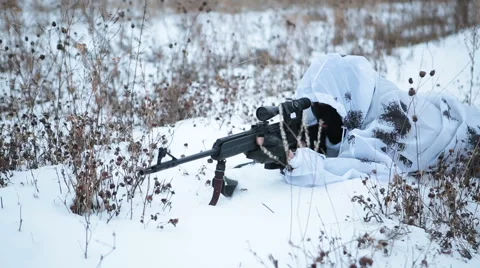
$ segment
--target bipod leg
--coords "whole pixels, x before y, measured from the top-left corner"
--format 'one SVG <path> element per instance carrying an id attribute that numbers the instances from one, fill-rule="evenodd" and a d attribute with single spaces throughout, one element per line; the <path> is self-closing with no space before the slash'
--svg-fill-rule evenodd
<path id="1" fill-rule="evenodd" d="M 231 197 L 238 183 L 237 181 L 229 179 L 224 176 L 225 172 L 226 160 L 218 160 L 217 163 L 215 173 L 212 184 L 213 184 L 213 193 L 212 198 L 209 205 L 215 206 L 217 203 L 221 194 L 227 197 Z"/>

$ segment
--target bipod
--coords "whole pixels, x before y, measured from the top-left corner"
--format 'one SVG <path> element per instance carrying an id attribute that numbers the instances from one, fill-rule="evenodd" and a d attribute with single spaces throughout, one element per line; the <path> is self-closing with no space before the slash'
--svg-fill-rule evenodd
<path id="1" fill-rule="evenodd" d="M 226 178 L 224 175 L 225 174 L 226 160 L 224 159 L 222 160 L 217 160 L 217 163 L 215 171 L 215 175 L 212 182 L 213 188 L 213 193 L 212 198 L 209 205 L 214 206 L 216 205 L 218 201 L 221 194 L 227 197 L 231 197 L 235 189 L 238 184 L 238 181 Z"/>

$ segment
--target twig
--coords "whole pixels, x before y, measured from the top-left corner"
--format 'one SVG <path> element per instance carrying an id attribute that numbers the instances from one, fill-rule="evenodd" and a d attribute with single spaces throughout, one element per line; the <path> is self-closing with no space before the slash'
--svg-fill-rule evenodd
<path id="1" fill-rule="evenodd" d="M 65 184 L 68 190 L 68 194 L 69 193 L 71 192 L 70 188 L 70 184 L 67 182 L 67 178 L 65 172 L 66 172 L 64 168 L 62 168 L 61 173 Z M 70 182 L 73 186 L 74 185 L 72 181 L 71 180 L 70 178 Z"/>
<path id="2" fill-rule="evenodd" d="M 85 229 L 85 239 L 84 256 L 86 260 L 88 257 L 88 249 L 92 235 L 93 230 L 92 230 L 91 226 L 90 217 L 91 215 L 89 211 L 86 211 L 85 214 L 84 219 L 85 217 L 85 225 L 84 223 Z"/>
<path id="3" fill-rule="evenodd" d="M 140 32 L 138 40 L 138 45 L 135 63 L 134 74 L 132 86 L 132 92 L 135 92 L 134 91 L 136 79 L 138 62 L 139 61 L 140 49 L 142 45 L 142 38 L 143 32 L 145 25 L 146 16 L 147 12 L 148 0 L 145 0 L 144 3 L 144 7 L 143 12 L 142 21 L 140 29 Z M 133 94 L 133 93 L 131 95 L 131 104 L 133 109 Z M 133 120 L 133 110 L 132 108 L 132 113 L 131 115 Z"/>
<path id="4" fill-rule="evenodd" d="M 58 168 L 55 168 L 55 169 L 57 175 L 58 183 L 60 191 L 60 194 L 63 194 L 60 180 L 60 177 L 58 173 Z"/>
<path id="5" fill-rule="evenodd" d="M 37 180 L 36 180 L 32 170 L 30 170 L 31 175 L 32 177 L 33 183 L 36 189 L 37 193 L 39 193 L 38 185 L 37 184 Z"/>
<path id="6" fill-rule="evenodd" d="M 149 176 L 148 180 L 147 189 L 143 203 L 143 209 L 141 217 L 141 222 L 144 223 L 145 214 L 147 202 L 149 198 L 149 194 L 151 181 L 150 176 Z M 133 204 L 133 199 L 132 202 Z M 133 210 L 132 213 L 133 215 Z"/>
<path id="7" fill-rule="evenodd" d="M 0 205 L 1 209 L 4 209 L 3 204 L 3 199 L 4 198 L 0 197 Z"/>
<path id="8" fill-rule="evenodd" d="M 23 221 L 22 214 L 22 207 L 20 204 L 20 211 L 19 216 L 20 218 L 19 227 L 18 231 L 21 232 L 22 225 Z"/>
<path id="9" fill-rule="evenodd" d="M 480 42 L 478 38 L 478 32 L 477 34 L 478 25 L 475 25 L 472 29 L 470 35 L 470 40 L 465 40 L 465 44 L 468 50 L 468 54 L 471 62 L 470 73 L 470 81 L 469 90 L 467 94 L 467 100 L 466 100 L 469 105 L 473 105 L 474 97 L 473 99 L 474 77 L 475 55 L 477 51 L 480 47 Z M 468 41 L 470 41 L 471 48 L 469 45 Z"/>
<path id="10" fill-rule="evenodd" d="M 91 238 L 91 233 L 92 231 L 90 229 L 90 223 L 88 214 L 90 213 L 86 212 L 87 214 L 85 217 L 85 241 L 84 254 L 84 258 L 87 259 L 88 257 L 88 247 L 90 243 L 89 232 Z"/>
<path id="11" fill-rule="evenodd" d="M 267 204 L 262 203 L 263 207 L 264 206 L 273 213 L 275 212 L 266 205 Z"/>
<path id="12" fill-rule="evenodd" d="M 133 187 L 133 189 L 128 190 L 127 193 L 127 198 L 128 196 L 127 202 L 130 202 L 130 220 L 134 219 L 133 218 L 133 204 L 134 192 L 136 188 L 138 185 L 138 183 L 136 183 Z M 128 216 L 128 213 L 127 214 Z"/>
<path id="13" fill-rule="evenodd" d="M 116 248 L 116 236 L 115 232 L 112 234 L 113 238 L 113 244 L 112 246 L 108 245 L 110 247 L 110 251 L 108 251 L 105 255 L 101 255 L 100 258 L 100 260 L 97 266 L 97 268 L 100 268 L 104 259 L 110 255 Z M 96 241 L 105 245 L 106 245 L 106 244 L 99 241 Z"/>
<path id="14" fill-rule="evenodd" d="M 59 197 L 58 196 L 59 201 L 63 204 L 64 204 L 65 207 L 68 213 L 71 214 L 72 212 L 72 211 L 68 206 L 66 202 L 66 198 L 65 200 L 63 200 Z"/>

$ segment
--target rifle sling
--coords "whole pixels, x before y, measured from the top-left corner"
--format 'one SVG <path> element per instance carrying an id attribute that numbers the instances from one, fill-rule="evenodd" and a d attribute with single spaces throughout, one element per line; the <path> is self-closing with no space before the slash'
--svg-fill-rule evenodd
<path id="1" fill-rule="evenodd" d="M 224 180 L 225 164 L 226 160 L 218 160 L 215 172 L 215 176 L 214 176 L 212 184 L 213 184 L 213 194 L 210 202 L 209 205 L 215 206 L 217 203 L 224 187 L 225 182 Z"/>

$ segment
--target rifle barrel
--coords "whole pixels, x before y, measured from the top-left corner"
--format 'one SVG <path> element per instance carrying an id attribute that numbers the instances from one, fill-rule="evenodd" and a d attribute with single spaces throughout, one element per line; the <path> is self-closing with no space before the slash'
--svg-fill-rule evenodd
<path id="1" fill-rule="evenodd" d="M 139 173 L 141 175 L 145 175 L 153 173 L 174 167 L 178 165 L 192 161 L 206 157 L 216 153 L 220 149 L 216 148 L 214 148 L 209 150 L 181 158 L 173 159 L 169 161 L 162 163 L 154 165 L 145 169 L 140 170 Z"/>

